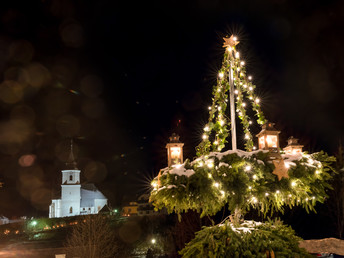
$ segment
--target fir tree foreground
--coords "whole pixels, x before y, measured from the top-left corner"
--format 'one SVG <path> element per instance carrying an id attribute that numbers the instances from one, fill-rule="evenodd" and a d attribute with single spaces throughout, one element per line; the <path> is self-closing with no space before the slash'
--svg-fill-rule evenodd
<path id="1" fill-rule="evenodd" d="M 327 182 L 331 179 L 332 165 L 335 159 L 322 152 L 311 154 L 302 153 L 288 154 L 278 152 L 273 154 L 267 150 L 254 150 L 252 135 L 249 127 L 252 123 L 245 108 L 250 106 L 255 113 L 258 125 L 267 123 L 259 105 L 259 100 L 254 93 L 255 86 L 251 83 L 251 78 L 246 75 L 244 64 L 235 48 L 238 42 L 234 36 L 225 39 L 225 55 L 217 83 L 214 87 L 213 94 L 213 103 L 209 110 L 209 120 L 204 129 L 203 140 L 197 148 L 197 158 L 193 161 L 186 160 L 184 164 L 175 165 L 161 170 L 152 183 L 151 200 L 157 209 L 166 207 L 169 213 L 173 212 L 180 214 L 189 210 L 196 210 L 202 216 L 214 215 L 227 205 L 232 214 L 219 225 L 204 228 L 196 233 L 196 237 L 180 252 L 185 257 L 276 257 L 306 257 L 307 253 L 298 246 L 299 239 L 292 229 L 284 225 L 279 221 L 256 222 L 243 220 L 245 213 L 252 208 L 263 214 L 265 218 L 277 211 L 282 212 L 286 206 L 292 207 L 301 206 L 308 211 L 313 211 L 317 202 L 323 202 L 327 196 L 326 190 L 332 186 Z M 246 151 L 238 150 L 221 151 L 225 146 L 229 132 L 228 126 L 230 122 L 226 115 L 227 104 L 232 81 L 236 96 L 236 111 L 242 123 L 246 142 Z M 284 174 L 275 173 L 280 163 Z M 243 102 L 246 97 L 251 104 Z"/>

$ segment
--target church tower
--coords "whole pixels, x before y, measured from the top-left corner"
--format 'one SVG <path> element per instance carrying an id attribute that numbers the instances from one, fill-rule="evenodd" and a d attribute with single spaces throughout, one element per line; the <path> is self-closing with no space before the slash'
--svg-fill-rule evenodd
<path id="1" fill-rule="evenodd" d="M 52 199 L 52 203 L 49 207 L 49 218 L 64 217 L 81 215 L 96 214 L 107 204 L 107 198 L 97 189 L 95 185 L 91 183 L 81 184 L 80 181 L 80 171 L 77 166 L 74 156 L 73 149 L 73 142 L 71 141 L 70 155 L 66 164 L 66 169 L 62 170 L 61 199 Z"/>
<path id="2" fill-rule="evenodd" d="M 66 169 L 62 171 L 61 199 L 62 201 L 61 213 L 61 217 L 79 215 L 80 211 L 81 188 L 80 179 L 80 171 L 77 167 L 73 152 L 73 143 L 71 140 L 71 148 L 69 157 L 66 163 Z"/>

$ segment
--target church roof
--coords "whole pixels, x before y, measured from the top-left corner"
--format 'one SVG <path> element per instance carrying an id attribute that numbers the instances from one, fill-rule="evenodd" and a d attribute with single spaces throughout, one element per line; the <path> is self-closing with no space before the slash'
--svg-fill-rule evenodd
<path id="1" fill-rule="evenodd" d="M 94 199 L 107 199 L 96 187 L 94 184 L 90 183 L 88 184 L 82 184 L 81 187 L 81 201 L 80 206 L 83 207 L 93 207 L 94 205 Z"/>
<path id="2" fill-rule="evenodd" d="M 68 159 L 66 163 L 66 168 L 69 169 L 74 170 L 78 170 L 73 151 L 73 141 L 71 138 L 71 142 L 70 153 Z"/>

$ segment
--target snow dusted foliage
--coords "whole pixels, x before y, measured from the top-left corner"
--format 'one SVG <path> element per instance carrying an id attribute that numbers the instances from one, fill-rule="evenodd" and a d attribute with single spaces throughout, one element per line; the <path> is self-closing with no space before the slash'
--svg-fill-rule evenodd
<path id="1" fill-rule="evenodd" d="M 215 152 L 202 156 L 191 162 L 187 160 L 184 164 L 162 169 L 157 177 L 152 182 L 153 189 L 150 199 L 158 210 L 165 206 L 169 212 L 180 213 L 189 210 L 195 210 L 200 212 L 201 216 L 217 214 L 227 203 L 229 210 L 240 209 L 242 215 L 252 207 L 257 209 L 265 215 L 269 212 L 282 211 L 285 205 L 292 206 L 300 205 L 308 211 L 313 210 L 316 202 L 323 202 L 326 197 L 326 189 L 332 187 L 327 183 L 331 177 L 329 173 L 331 169 L 330 164 L 334 159 L 322 152 L 310 155 L 302 153 L 293 155 L 281 155 L 288 170 L 288 178 L 283 177 L 280 181 L 273 172 L 275 167 L 271 160 L 267 151 L 258 151 L 248 152 L 237 150 L 238 151 Z"/>
<path id="2" fill-rule="evenodd" d="M 297 258 L 312 257 L 303 249 L 299 247 L 300 238 L 295 235 L 293 230 L 289 227 L 284 225 L 279 221 L 269 221 L 265 223 L 259 223 L 252 221 L 245 221 L 238 226 L 233 225 L 233 223 L 226 221 L 225 223 L 210 227 L 205 227 L 200 231 L 197 232 L 195 238 L 190 242 L 186 246 L 180 253 L 185 257 L 260 257 L 264 258 L 269 257 L 293 257 Z"/>

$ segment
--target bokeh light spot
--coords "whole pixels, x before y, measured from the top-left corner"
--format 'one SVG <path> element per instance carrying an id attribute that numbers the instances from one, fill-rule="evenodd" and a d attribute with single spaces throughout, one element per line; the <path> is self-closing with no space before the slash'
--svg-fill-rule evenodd
<path id="1" fill-rule="evenodd" d="M 20 166 L 25 167 L 29 167 L 33 165 L 36 158 L 36 156 L 31 154 L 26 154 L 28 155 L 23 155 L 19 158 L 18 162 Z"/>

